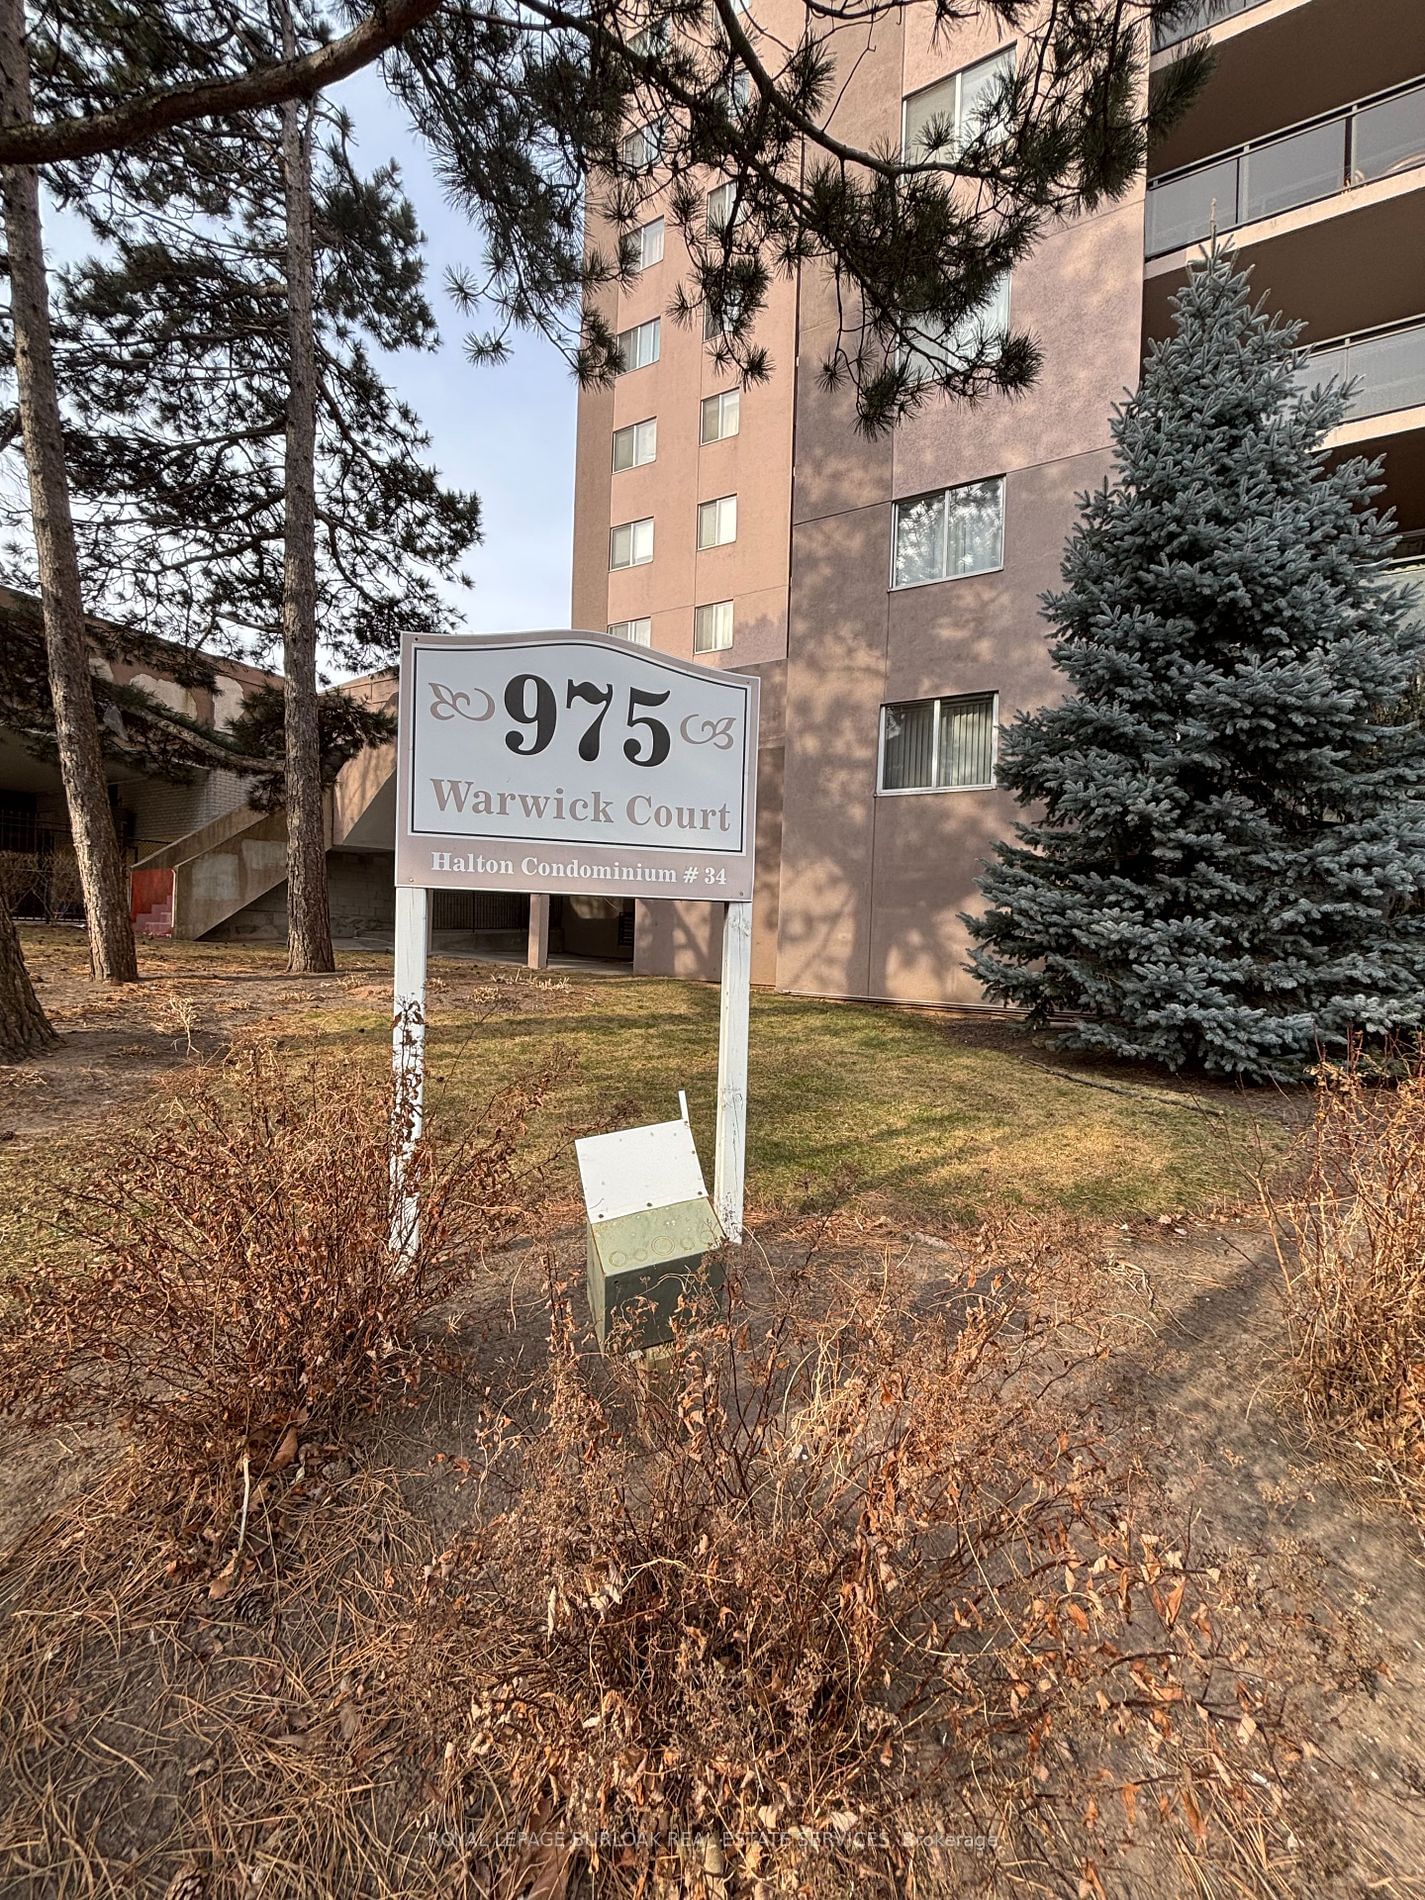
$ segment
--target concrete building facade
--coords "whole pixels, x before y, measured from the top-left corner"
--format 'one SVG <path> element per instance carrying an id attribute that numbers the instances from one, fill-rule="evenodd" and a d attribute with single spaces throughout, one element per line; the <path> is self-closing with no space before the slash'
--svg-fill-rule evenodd
<path id="1" fill-rule="evenodd" d="M 682 259 L 670 224 L 634 285 L 609 296 L 606 315 L 629 339 L 623 376 L 579 400 L 572 624 L 623 633 L 669 653 L 761 675 L 764 697 L 753 978 L 791 992 L 973 1006 L 983 999 L 966 969 L 962 911 L 975 908 L 979 865 L 1016 816 L 1012 798 L 995 784 L 994 729 L 1060 693 L 1038 600 L 1054 584 L 1079 495 L 1108 475 L 1110 412 L 1136 382 L 1146 343 L 1169 328 L 1169 298 L 1211 232 L 1231 232 L 1259 296 L 1304 326 L 1305 376 L 1349 375 L 1359 386 L 1331 452 L 1386 454 L 1388 495 L 1415 561 L 1425 550 L 1425 22 L 1419 0 L 1217 0 L 1200 11 L 1217 63 L 1202 97 L 1151 153 L 1146 176 L 1121 200 L 1053 230 L 1008 285 L 1009 320 L 1038 339 L 1044 368 L 1028 396 L 963 407 L 938 400 L 881 440 L 855 433 L 850 395 L 827 395 L 819 376 L 836 317 L 827 279 L 812 269 L 776 285 L 760 334 L 775 365 L 771 381 L 736 392 L 700 334 L 667 314 Z M 1017 49 L 983 22 L 934 32 L 917 10 L 878 21 L 840 90 L 832 129 L 857 146 L 885 143 Z M 712 905 L 638 905 L 634 967 L 653 972 L 716 975 L 720 924 Z M 795 0 L 753 0 L 750 19 L 785 42 L 796 37 Z M 1153 49 L 1151 84 L 1176 53 L 1167 43 Z"/>

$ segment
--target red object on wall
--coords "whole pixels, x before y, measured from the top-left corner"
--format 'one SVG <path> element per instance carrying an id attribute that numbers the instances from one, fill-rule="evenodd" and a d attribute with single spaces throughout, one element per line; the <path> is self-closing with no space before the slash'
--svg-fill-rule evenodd
<path id="1" fill-rule="evenodd" d="M 174 870 L 168 869 L 136 869 L 131 872 L 131 917 L 135 934 L 143 936 L 168 937 L 172 935 L 174 903 Z"/>

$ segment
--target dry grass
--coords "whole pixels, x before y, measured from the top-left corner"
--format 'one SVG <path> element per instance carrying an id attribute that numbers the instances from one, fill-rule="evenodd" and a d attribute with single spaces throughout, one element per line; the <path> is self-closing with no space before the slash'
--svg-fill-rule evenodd
<path id="1" fill-rule="evenodd" d="M 261 1509 L 260 1540 L 268 1561 L 217 1602 L 193 1580 L 179 1550 L 149 1507 L 145 1469 L 132 1457 L 70 1509 L 39 1524 L 4 1568 L 8 1621 L 0 1663 L 0 1883 L 6 1892 L 66 1899 L 127 1893 L 162 1895 L 186 1871 L 201 1895 L 414 1896 L 437 1892 L 438 1858 L 422 1834 L 430 1738 L 419 1723 L 420 1701 L 390 1694 L 392 1665 L 408 1635 L 411 1583 L 431 1556 L 428 1533 L 405 1507 L 391 1478 L 335 1464 L 314 1447 Z"/>
<path id="2" fill-rule="evenodd" d="M 1250 1199 L 1257 1140 L 1276 1141 L 1280 1097 L 1184 1084 L 1052 1052 L 1049 1039 L 993 1016 L 959 1017 L 756 991 L 751 1009 L 748 1191 L 763 1213 L 793 1211 L 836 1186 L 932 1232 L 1018 1205 L 1121 1223 Z M 435 1125 L 458 1129 L 495 1089 L 567 1056 L 531 1144 L 563 1193 L 575 1195 L 571 1137 L 621 1117 L 655 1121 L 675 1112 L 677 1087 L 686 1087 L 701 1147 L 710 1151 L 714 1115 L 719 993 L 712 985 L 565 970 L 539 977 L 517 967 L 435 958 L 430 981 L 430 1098 Z M 259 1023 L 299 1060 L 315 1049 L 373 1073 L 383 1065 L 389 1031 L 390 953 L 342 951 L 338 980 L 288 978 L 279 945 L 142 943 L 143 985 L 100 994 L 83 975 L 81 933 L 39 929 L 22 933 L 52 1017 L 79 1050 L 108 1020 L 151 1042 L 160 1028 L 169 1064 L 187 1054 L 186 1011 L 197 1010 L 194 1038 L 208 1052 L 215 1036 Z M 0 1152 L 0 1188 L 21 1199 L 45 1158 Z"/>
<path id="3" fill-rule="evenodd" d="M 1294 1371 L 1312 1424 L 1338 1438 L 1343 1429 L 1383 1483 L 1425 1522 L 1425 1052 L 1417 1051 L 1391 1081 L 1372 1074 L 1358 1055 L 1342 1067 L 1323 1067 L 1298 1169 L 1283 1186 L 1264 1183 L 1263 1201 L 1286 1282 Z"/>

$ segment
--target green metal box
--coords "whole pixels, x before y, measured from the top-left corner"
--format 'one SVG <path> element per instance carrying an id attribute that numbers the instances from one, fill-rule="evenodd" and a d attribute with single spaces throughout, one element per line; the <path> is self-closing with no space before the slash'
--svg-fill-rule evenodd
<path id="1" fill-rule="evenodd" d="M 638 1350 L 669 1341 L 679 1300 L 687 1293 L 691 1301 L 702 1290 L 720 1294 L 725 1280 L 721 1260 L 714 1254 L 724 1240 L 722 1230 L 706 1197 L 587 1224 L 587 1289 L 595 1331 L 602 1348 L 613 1334 L 618 1343 Z"/>
<path id="2" fill-rule="evenodd" d="M 707 1195 L 684 1104 L 682 1119 L 580 1139 L 576 1147 L 588 1219 L 586 1233 L 587 1289 L 595 1330 L 601 1349 L 610 1343 L 637 1351 L 669 1341 L 677 1308 L 685 1293 L 693 1300 L 701 1290 L 720 1294 L 725 1280 L 721 1260 L 703 1257 L 722 1247 L 724 1232 Z"/>

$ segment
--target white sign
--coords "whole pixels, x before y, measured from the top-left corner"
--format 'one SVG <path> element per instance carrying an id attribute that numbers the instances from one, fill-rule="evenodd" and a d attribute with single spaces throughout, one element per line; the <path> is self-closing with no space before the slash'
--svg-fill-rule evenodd
<path id="1" fill-rule="evenodd" d="M 402 650 L 397 784 L 396 875 L 397 885 L 524 892 L 590 892 L 612 896 L 746 901 L 752 898 L 759 688 L 756 678 L 693 665 L 600 634 L 563 632 L 406 639 Z"/>
<path id="2" fill-rule="evenodd" d="M 397 751 L 396 903 L 393 1059 L 399 1085 L 391 1249 L 409 1259 L 418 1245 L 419 1211 L 406 1186 L 408 1161 L 422 1127 L 426 985 L 430 888 L 711 900 L 724 904 L 714 1201 L 725 1235 L 734 1245 L 742 1239 L 759 693 L 757 678 L 692 665 L 596 633 L 560 632 L 403 640 Z"/>

